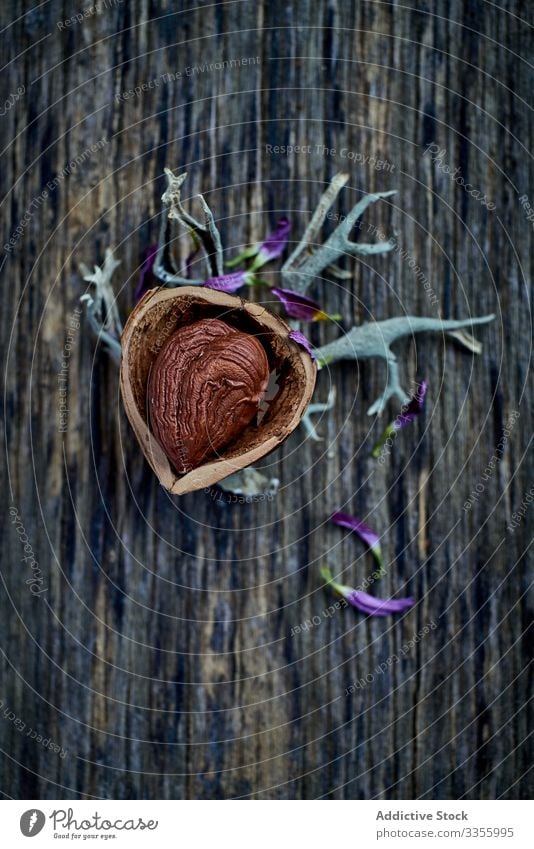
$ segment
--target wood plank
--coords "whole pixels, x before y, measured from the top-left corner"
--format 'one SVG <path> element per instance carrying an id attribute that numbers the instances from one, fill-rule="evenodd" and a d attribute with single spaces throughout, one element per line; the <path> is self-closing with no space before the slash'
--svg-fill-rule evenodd
<path id="1" fill-rule="evenodd" d="M 5 371 L 5 447 L 1 486 L 24 527 L 48 590 L 33 598 L 17 527 L 8 511 L 1 532 L 3 636 L 0 747 L 4 753 L 1 791 L 14 798 L 459 798 L 528 797 L 527 699 L 531 684 L 523 657 L 529 617 L 525 596 L 532 507 L 512 533 L 505 528 L 531 489 L 529 380 L 532 226 L 518 200 L 532 185 L 528 3 L 446 2 L 226 2 L 176 12 L 176 3 L 120 3 L 67 27 L 62 4 L 25 5 L 2 3 L 6 97 L 23 84 L 27 90 L 2 117 L 3 246 L 29 214 L 11 251 L 3 251 L 4 307 L 0 315 Z M 428 278 L 437 304 L 400 254 L 343 264 L 355 272 L 350 282 L 318 281 L 313 290 L 330 312 L 341 312 L 349 324 L 407 313 L 457 317 L 497 312 L 497 321 L 477 332 L 484 352 L 476 358 L 450 340 L 425 336 L 397 345 L 405 384 L 424 377 L 430 385 L 424 416 L 398 438 L 384 467 L 369 452 L 387 419 L 371 420 L 364 413 L 384 385 L 383 363 L 342 364 L 320 374 L 316 398 L 325 399 L 332 381 L 338 389 L 336 409 L 318 424 L 325 442 L 305 441 L 302 429 L 260 466 L 283 481 L 274 501 L 230 506 L 199 492 L 174 500 L 161 490 L 137 448 L 120 403 L 116 369 L 85 329 L 73 330 L 68 369 L 68 432 L 58 431 L 58 382 L 67 336 L 83 288 L 77 264 L 102 262 L 105 248 L 114 246 L 122 263 L 115 280 L 122 315 L 130 310 L 142 252 L 157 239 L 163 166 L 189 170 L 188 191 L 205 193 L 229 249 L 259 239 L 281 214 L 290 215 L 298 239 L 329 179 L 340 169 L 351 175 L 336 212 L 344 215 L 364 192 L 398 189 L 396 198 L 371 210 L 365 220 L 397 237 Z M 387 573 L 376 592 L 416 596 L 418 605 L 401 619 L 368 620 L 349 609 L 324 614 L 335 600 L 322 586 L 318 566 L 327 561 L 355 585 L 373 570 L 373 561 L 356 540 L 326 521 L 340 507 L 366 518 L 382 532 Z M 450 179 L 425 150 L 431 143 L 444 150 L 443 161 L 496 204 L 491 212 Z M 519 413 L 498 462 L 469 510 L 464 510 L 515 411 Z M 432 621 L 437 626 L 383 674 L 374 671 Z M 337 330 L 321 323 L 310 330 L 315 345 L 334 338 Z M 310 152 L 277 156 L 267 145 L 309 145 Z M 31 739 L 31 729 L 64 748 L 65 757 Z M 346 689 L 369 674 L 373 682 L 346 695 Z M 238 59 L 250 62 L 220 69 L 205 66 Z M 308 619 L 319 624 L 291 634 Z M 123 93 L 152 82 L 137 96 Z M 390 163 L 374 168 L 368 157 Z"/>

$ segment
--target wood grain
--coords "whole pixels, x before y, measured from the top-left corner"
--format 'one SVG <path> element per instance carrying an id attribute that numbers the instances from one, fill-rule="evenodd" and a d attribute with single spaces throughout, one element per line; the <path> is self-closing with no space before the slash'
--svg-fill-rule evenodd
<path id="1" fill-rule="evenodd" d="M 6 0 L 1 6 L 5 99 L 23 85 L 26 90 L 2 116 L 2 243 L 5 460 L 0 473 L 6 504 L 2 526 L 0 745 L 3 755 L 1 791 L 10 798 L 467 798 L 528 797 L 527 700 L 532 684 L 525 658 L 529 614 L 526 593 L 532 505 L 512 532 L 506 528 L 532 487 L 530 382 L 532 226 L 518 199 L 531 190 L 531 43 L 528 2 L 367 2 L 356 0 L 193 3 L 118 2 L 80 22 L 59 25 L 78 10 L 54 0 L 37 6 Z M 315 399 L 324 400 L 333 381 L 337 388 L 336 409 L 318 423 L 324 442 L 305 441 L 302 428 L 260 467 L 283 482 L 277 498 L 247 505 L 225 503 L 201 492 L 174 499 L 160 488 L 138 449 L 119 401 L 117 369 L 84 327 L 70 331 L 83 287 L 77 264 L 101 262 L 110 245 L 122 262 L 115 279 L 122 316 L 129 312 L 144 250 L 156 241 L 163 166 L 188 170 L 187 191 L 207 196 L 229 250 L 259 239 L 282 213 L 294 221 L 293 239 L 301 233 L 330 177 L 344 169 L 351 175 L 336 212 L 344 215 L 365 191 L 399 190 L 395 198 L 373 209 L 365 220 L 398 237 L 427 277 L 437 304 L 401 254 L 343 265 L 355 271 L 351 281 L 318 281 L 313 290 L 329 312 L 342 312 L 345 325 L 407 313 L 458 317 L 496 312 L 497 320 L 476 332 L 484 351 L 476 358 L 450 340 L 429 336 L 397 346 L 406 386 L 424 377 L 429 384 L 425 414 L 395 442 L 383 466 L 370 458 L 370 448 L 395 410 L 376 422 L 364 414 L 385 383 L 382 363 L 342 364 L 320 374 Z M 400 619 L 369 620 L 351 610 L 327 611 L 335 600 L 322 586 L 318 567 L 325 561 L 355 586 L 373 570 L 373 561 L 357 540 L 326 521 L 334 509 L 353 511 L 382 532 L 387 574 L 370 592 L 416 596 L 418 605 Z M 425 150 L 431 143 L 444 150 L 443 161 L 496 204 L 492 212 L 453 181 Z M 64 345 L 68 344 L 68 429 L 57 427 Z M 47 591 L 32 596 L 23 544 L 30 544 Z M 519 413 L 487 480 L 482 479 L 513 412 Z M 320 324 L 310 330 L 315 345 L 334 339 L 336 328 Z M 310 153 L 275 154 L 267 145 L 310 145 Z M 437 626 L 402 655 L 402 646 L 432 621 Z M 63 748 L 64 756 L 32 738 L 33 731 Z M 483 488 L 467 511 L 462 506 L 483 480 Z M 373 680 L 347 695 L 346 690 L 367 675 Z"/>

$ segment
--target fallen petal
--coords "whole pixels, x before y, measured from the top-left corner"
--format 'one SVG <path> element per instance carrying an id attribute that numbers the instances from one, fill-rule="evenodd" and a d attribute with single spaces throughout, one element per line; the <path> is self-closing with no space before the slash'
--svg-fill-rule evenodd
<path id="1" fill-rule="evenodd" d="M 341 316 L 330 316 L 321 309 L 319 305 L 312 299 L 291 290 L 273 287 L 271 291 L 283 304 L 286 312 L 290 317 L 301 320 L 317 321 L 318 320 L 338 320 Z"/>
<path id="2" fill-rule="evenodd" d="M 202 284 L 204 287 L 228 293 L 232 293 L 236 291 L 246 284 L 253 282 L 253 278 L 250 272 L 242 271 L 232 273 L 213 277 L 208 279 Z"/>
<path id="3" fill-rule="evenodd" d="M 378 459 L 381 453 L 382 449 L 388 440 L 396 434 L 397 429 L 394 424 L 395 423 L 390 423 L 385 429 L 382 434 L 379 438 L 374 445 L 372 449 L 371 454 L 373 458 Z"/>
<path id="4" fill-rule="evenodd" d="M 251 270 L 256 271 L 268 262 L 280 256 L 283 252 L 287 244 L 291 225 L 290 221 L 284 217 L 279 220 L 276 228 L 260 245 Z"/>
<path id="5" fill-rule="evenodd" d="M 424 405 L 424 401 L 427 389 L 427 383 L 424 379 L 418 386 L 418 389 L 407 405 L 404 405 L 401 409 L 401 411 L 394 421 L 393 424 L 396 430 L 401 429 L 416 418 L 422 411 Z"/>
<path id="6" fill-rule="evenodd" d="M 378 599 L 365 592 L 357 590 L 353 590 L 347 595 L 345 595 L 347 602 L 362 612 L 372 616 L 386 616 L 395 613 L 402 612 L 410 608 L 415 604 L 415 600 L 411 598 L 393 599 Z"/>
<path id="7" fill-rule="evenodd" d="M 361 520 L 348 514 L 337 511 L 332 515 L 331 520 L 333 523 L 346 528 L 355 532 L 371 549 L 376 548 L 380 549 L 379 536 L 367 525 Z"/>
<path id="8" fill-rule="evenodd" d="M 259 245 L 254 246 L 250 246 L 246 248 L 236 256 L 232 259 L 226 262 L 225 264 L 227 268 L 235 267 L 241 264 L 246 260 L 256 256 L 259 250 Z"/>
<path id="9" fill-rule="evenodd" d="M 415 604 L 415 600 L 411 598 L 395 599 L 378 599 L 365 592 L 351 588 L 345 585 L 340 584 L 334 580 L 331 571 L 326 565 L 321 568 L 321 574 L 325 581 L 352 606 L 361 612 L 371 616 L 386 616 L 395 613 L 400 613 L 410 608 Z"/>
<path id="10" fill-rule="evenodd" d="M 306 350 L 310 356 L 312 360 L 316 360 L 312 350 L 310 343 L 306 337 L 299 331 L 294 330 L 289 333 L 289 338 L 298 344 Z"/>
<path id="11" fill-rule="evenodd" d="M 389 438 L 395 436 L 396 432 L 402 429 L 420 415 L 423 409 L 428 383 L 424 380 L 419 384 L 415 394 L 408 403 L 403 406 L 394 421 L 389 424 L 372 448 L 371 455 L 376 459 L 379 457 L 383 447 Z"/>

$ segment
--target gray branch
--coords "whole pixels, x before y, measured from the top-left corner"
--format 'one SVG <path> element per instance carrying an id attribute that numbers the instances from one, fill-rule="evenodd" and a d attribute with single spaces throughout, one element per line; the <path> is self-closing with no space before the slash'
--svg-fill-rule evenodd
<path id="1" fill-rule="evenodd" d="M 404 316 L 351 328 L 349 332 L 335 340 L 315 350 L 315 354 L 319 368 L 341 360 L 361 360 L 373 358 L 383 358 L 387 364 L 387 383 L 383 393 L 368 410 L 369 415 L 382 412 L 386 404 L 392 397 L 396 397 L 403 405 L 408 399 L 408 394 L 400 387 L 398 364 L 395 354 L 390 350 L 390 346 L 401 338 L 422 332 L 452 332 L 476 325 L 488 323 L 494 319 L 494 315 L 462 320 L 444 320 L 433 318 Z"/>
<path id="2" fill-rule="evenodd" d="M 220 236 L 211 211 L 202 194 L 195 196 L 201 205 L 204 216 L 204 223 L 200 222 L 184 208 L 181 198 L 181 188 L 186 178 L 186 172 L 176 177 L 170 169 L 165 168 L 165 173 L 168 181 L 167 188 L 162 197 L 163 209 L 158 249 L 153 269 L 154 275 L 165 285 L 169 287 L 184 285 L 199 285 L 211 276 L 219 276 L 223 274 L 223 252 Z M 180 275 L 173 261 L 171 247 L 173 239 L 173 221 L 178 221 L 180 225 L 197 238 L 203 252 L 207 271 L 206 276 L 201 279 L 191 279 Z M 165 267 L 166 260 L 172 264 L 172 268 Z"/>
<path id="3" fill-rule="evenodd" d="M 311 254 L 319 240 L 320 231 L 329 210 L 335 201 L 340 191 L 347 182 L 349 175 L 345 173 L 339 173 L 333 178 L 328 187 L 321 197 L 310 222 L 301 240 L 292 253 L 285 262 L 282 272 L 286 269 L 297 268 L 305 258 Z"/>
<path id="4" fill-rule="evenodd" d="M 268 478 L 260 472 L 254 466 L 249 466 L 218 482 L 217 487 L 223 490 L 254 500 L 265 498 L 271 498 L 277 493 L 280 483 L 279 479 L 275 478 Z"/>
<path id="5" fill-rule="evenodd" d="M 338 226 L 324 244 L 315 249 L 319 232 L 329 210 L 347 179 L 347 174 L 338 174 L 333 179 L 320 200 L 317 208 L 300 242 L 283 266 L 281 271 L 284 287 L 304 294 L 315 278 L 346 254 L 355 255 L 371 255 L 392 251 L 397 243 L 393 240 L 370 244 L 353 242 L 349 237 L 356 222 L 364 213 L 371 204 L 394 195 L 395 191 L 365 195 Z"/>
<path id="6" fill-rule="evenodd" d="M 86 312 L 91 327 L 98 338 L 107 346 L 110 353 L 115 362 L 120 363 L 121 353 L 120 338 L 123 328 L 111 282 L 112 275 L 120 262 L 114 259 L 112 249 L 107 249 L 102 267 L 95 266 L 92 273 L 84 263 L 80 263 L 80 271 L 84 280 L 93 285 L 93 292 L 84 294 L 80 299 L 86 306 Z"/>
<path id="7" fill-rule="evenodd" d="M 326 402 L 322 402 L 310 403 L 302 417 L 300 424 L 304 426 L 306 432 L 309 438 L 315 441 L 322 441 L 322 438 L 318 436 L 316 428 L 311 418 L 311 415 L 321 414 L 332 409 L 335 403 L 336 393 L 335 386 L 330 391 Z"/>

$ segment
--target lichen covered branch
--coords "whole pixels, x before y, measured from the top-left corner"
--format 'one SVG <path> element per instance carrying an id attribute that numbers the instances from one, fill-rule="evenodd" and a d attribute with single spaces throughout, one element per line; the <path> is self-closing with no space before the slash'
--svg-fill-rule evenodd
<path id="1" fill-rule="evenodd" d="M 113 249 L 107 249 L 102 267 L 95 266 L 92 273 L 84 263 L 80 263 L 80 271 L 84 280 L 93 285 L 93 293 L 86 293 L 80 299 L 86 306 L 86 313 L 91 327 L 96 335 L 107 347 L 112 357 L 116 362 L 120 364 L 121 353 L 120 338 L 123 328 L 111 282 L 112 275 L 120 262 L 113 258 Z"/>
<path id="2" fill-rule="evenodd" d="M 494 319 L 494 314 L 465 320 L 446 320 L 424 317 L 404 316 L 354 327 L 347 333 L 335 340 L 315 350 L 315 355 L 320 368 L 342 360 L 361 360 L 373 358 L 380 358 L 386 361 L 388 368 L 386 389 L 368 411 L 369 416 L 381 412 L 392 397 L 396 397 L 404 404 L 409 396 L 400 386 L 398 365 L 395 354 L 391 351 L 390 346 L 401 338 L 422 332 L 445 332 L 456 331 L 475 325 L 488 323 Z"/>
<path id="3" fill-rule="evenodd" d="M 310 416 L 324 413 L 332 409 L 335 403 L 336 394 L 335 387 L 332 387 L 330 391 L 326 402 L 322 403 L 320 402 L 310 403 L 307 408 L 301 419 L 301 423 L 305 430 L 309 438 L 315 441 L 322 441 L 322 438 L 318 436 L 315 425 Z"/>
<path id="4" fill-rule="evenodd" d="M 249 499 L 254 500 L 272 499 L 279 489 L 280 482 L 278 478 L 268 478 L 260 472 L 254 466 L 249 466 L 218 482 L 217 487 L 222 490 L 231 492 Z"/>
<path id="5" fill-rule="evenodd" d="M 393 250 L 396 244 L 393 239 L 371 244 L 354 242 L 349 237 L 354 226 L 371 204 L 394 195 L 395 191 L 370 194 L 365 196 L 356 204 L 348 215 L 341 221 L 325 243 L 314 250 L 320 229 L 329 210 L 347 179 L 347 174 L 338 174 L 332 181 L 320 200 L 317 208 L 301 240 L 282 268 L 281 272 L 284 287 L 300 293 L 305 293 L 315 278 L 319 277 L 324 270 L 333 266 L 338 259 L 345 255 L 367 255 L 384 253 Z"/>
<path id="6" fill-rule="evenodd" d="M 199 194 L 193 198 L 199 201 L 204 215 L 204 222 L 199 221 L 184 208 L 181 198 L 181 188 L 187 176 L 187 172 L 176 177 L 171 170 L 166 167 L 167 188 L 162 196 L 163 209 L 158 250 L 154 264 L 153 273 L 163 284 L 169 287 L 184 285 L 199 285 L 207 278 L 223 275 L 223 252 L 220 236 L 212 213 L 203 196 Z M 195 280 L 179 274 L 173 256 L 171 247 L 173 239 L 173 221 L 178 222 L 192 237 L 202 250 L 207 272 L 204 278 Z"/>
<path id="7" fill-rule="evenodd" d="M 345 173 L 338 173 L 331 181 L 328 187 L 321 197 L 312 218 L 305 231 L 300 241 L 284 264 L 282 271 L 283 275 L 286 269 L 295 269 L 302 264 L 305 259 L 311 255 L 318 242 L 321 228 L 326 218 L 328 212 L 332 206 L 341 190 L 348 180 L 349 175 Z"/>

